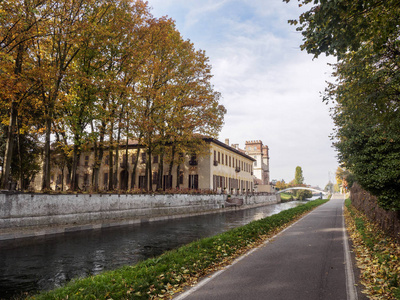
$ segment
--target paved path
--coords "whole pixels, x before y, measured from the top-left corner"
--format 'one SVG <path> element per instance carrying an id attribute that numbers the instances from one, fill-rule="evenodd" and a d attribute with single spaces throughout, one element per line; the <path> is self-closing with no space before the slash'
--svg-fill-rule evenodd
<path id="1" fill-rule="evenodd" d="M 212 277 L 203 281 L 197 286 L 176 298 L 178 300 L 208 299 L 231 300 L 257 299 L 308 300 L 318 299 L 325 300 L 350 300 L 357 299 L 357 293 L 354 287 L 354 278 L 348 248 L 347 237 L 344 230 L 343 213 L 342 214 L 343 195 L 335 195 L 329 202 L 319 207 L 270 241 Z"/>

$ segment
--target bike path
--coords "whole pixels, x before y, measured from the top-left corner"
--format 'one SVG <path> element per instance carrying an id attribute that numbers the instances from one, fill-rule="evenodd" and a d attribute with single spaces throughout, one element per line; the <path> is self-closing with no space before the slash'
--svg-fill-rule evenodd
<path id="1" fill-rule="evenodd" d="M 321 299 L 326 300 L 352 300 L 357 299 L 357 292 L 354 286 L 353 268 L 349 253 L 347 237 L 344 227 L 343 212 L 343 195 L 334 195 L 330 201 L 314 210 L 271 240 L 212 277 L 201 282 L 196 286 L 175 298 L 177 300 L 192 300 L 209 299 L 228 300 L 259 299 L 288 300 L 292 299 L 301 300 Z"/>

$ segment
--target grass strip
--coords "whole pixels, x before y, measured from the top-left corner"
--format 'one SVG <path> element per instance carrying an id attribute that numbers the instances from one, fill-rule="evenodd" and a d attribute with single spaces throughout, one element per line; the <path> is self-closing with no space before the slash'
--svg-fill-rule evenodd
<path id="1" fill-rule="evenodd" d="M 218 235 L 196 241 L 175 250 L 169 251 L 156 258 L 149 259 L 132 266 L 126 266 L 113 271 L 108 271 L 98 275 L 72 281 L 63 287 L 52 291 L 42 293 L 32 297 L 32 299 L 166 299 L 171 298 L 173 294 L 182 291 L 183 287 L 195 283 L 199 278 L 211 273 L 229 264 L 236 258 L 253 248 L 259 245 L 285 227 L 292 223 L 305 213 L 329 200 L 316 200 L 281 212 L 277 214 L 228 231 Z"/>
<path id="2" fill-rule="evenodd" d="M 353 244 L 353 250 L 356 257 L 357 265 L 361 271 L 361 282 L 365 288 L 363 291 L 370 299 L 400 299 L 400 243 L 384 233 L 377 224 L 370 221 L 366 216 L 351 205 L 350 199 L 345 200 L 345 212 L 346 226 Z"/>
<path id="3" fill-rule="evenodd" d="M 289 201 L 293 200 L 293 194 L 286 193 L 282 193 L 280 194 L 281 196 L 281 200 L 284 201 Z"/>

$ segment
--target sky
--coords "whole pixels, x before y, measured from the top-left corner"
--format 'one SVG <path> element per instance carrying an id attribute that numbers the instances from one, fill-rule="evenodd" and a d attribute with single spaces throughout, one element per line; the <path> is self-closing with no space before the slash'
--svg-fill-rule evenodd
<path id="1" fill-rule="evenodd" d="M 192 40 L 196 49 L 204 50 L 209 58 L 212 69 L 214 89 L 222 94 L 221 104 L 227 109 L 222 130 L 219 135 L 219 141 L 229 138 L 231 144 L 238 144 L 243 150 L 246 141 L 260 140 L 269 147 L 270 165 L 270 179 L 290 181 L 294 179 L 296 165 L 302 167 L 305 183 L 323 188 L 330 180 L 334 182 L 335 172 L 338 166 L 336 155 L 330 136 L 333 132 L 334 125 L 331 119 L 329 106 L 322 102 L 322 96 L 328 81 L 333 83 L 332 70 L 328 63 L 335 63 L 335 58 L 321 56 L 316 59 L 310 54 L 300 50 L 302 35 L 287 21 L 296 18 L 308 7 L 299 8 L 296 0 L 288 4 L 280 0 L 147 0 L 155 17 L 167 16 L 176 21 L 176 26 L 185 40 Z"/>

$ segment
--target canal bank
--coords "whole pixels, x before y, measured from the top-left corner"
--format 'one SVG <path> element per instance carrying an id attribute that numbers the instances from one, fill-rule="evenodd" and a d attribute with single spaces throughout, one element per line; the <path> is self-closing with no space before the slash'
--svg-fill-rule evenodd
<path id="1" fill-rule="evenodd" d="M 199 194 L 148 195 L 118 194 L 59 194 L 55 195 L 43 194 L 4 193 L 0 195 L 0 241 L 57 234 L 87 230 L 146 223 L 150 222 L 175 219 L 234 210 L 239 210 L 279 203 L 280 199 L 279 195 L 273 194 L 247 194 L 232 196 L 221 194 L 211 194 L 207 195 Z"/>

